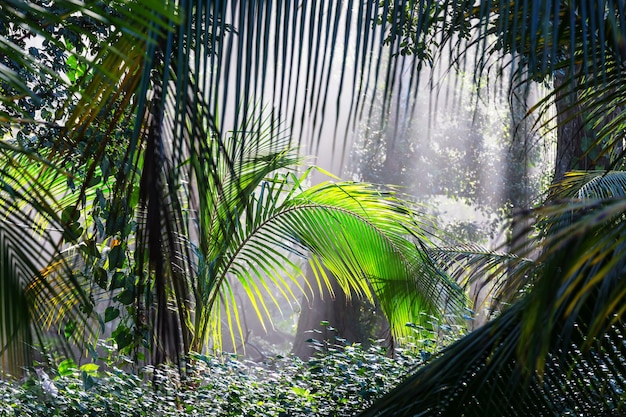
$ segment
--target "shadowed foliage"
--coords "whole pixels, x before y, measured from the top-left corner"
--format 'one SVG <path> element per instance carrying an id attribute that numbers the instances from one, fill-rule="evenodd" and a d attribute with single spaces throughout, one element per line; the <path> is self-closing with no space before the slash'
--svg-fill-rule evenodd
<path id="1" fill-rule="evenodd" d="M 10 215 L 2 230 L 2 261 L 3 345 L 32 323 L 23 318 L 24 298 L 16 296 L 34 278 L 45 288 L 46 266 L 66 244 L 76 244 L 85 230 L 77 213 L 88 209 L 88 194 L 99 174 L 104 179 L 106 151 L 120 146 L 113 133 L 121 127 L 130 131 L 109 178 L 115 185 L 108 197 L 106 235 L 122 241 L 138 267 L 131 273 L 136 290 L 128 305 L 148 309 L 142 317 L 151 333 L 150 341 L 160 344 L 152 360 L 174 359 L 200 335 L 179 324 L 192 319 L 186 311 L 191 299 L 218 300 L 210 288 L 202 295 L 186 278 L 213 268 L 214 237 L 236 236 L 255 217 L 232 210 L 244 200 L 250 209 L 258 207 L 249 177 L 268 160 L 247 161 L 262 134 L 260 108 L 245 104 L 270 102 L 277 119 L 286 120 L 296 139 L 315 150 L 326 133 L 338 150 L 347 146 L 343 136 L 369 108 L 367 103 L 384 90 L 383 119 L 393 109 L 401 109 L 406 118 L 418 110 L 414 99 L 424 73 L 446 57 L 452 70 L 472 71 L 477 81 L 486 77 L 506 89 L 535 80 L 551 84 L 552 90 L 532 111 L 545 114 L 554 104 L 559 141 L 555 179 L 553 196 L 531 214 L 537 219 L 536 262 L 516 261 L 520 266 L 495 271 L 513 284 L 503 284 L 513 302 L 496 319 L 454 344 L 364 415 L 548 415 L 592 412 L 607 415 L 622 412 L 622 356 L 623 244 L 623 183 L 618 172 L 564 175 L 569 169 L 623 169 L 625 7 L 623 1 L 508 0 L 303 1 L 184 1 L 57 2 L 5 0 L 0 6 L 1 87 L 2 169 L 3 206 Z M 316 238 L 328 239 L 328 210 L 315 210 L 284 224 L 299 240 L 317 230 Z M 50 62 L 37 60 L 37 48 L 26 44 L 33 33 L 60 49 L 60 62 L 75 56 L 70 78 Z M 66 90 L 54 112 L 44 113 L 41 107 L 51 83 Z M 45 147 L 11 134 L 28 126 L 37 138 L 41 128 L 48 128 Z M 355 270 L 362 260 L 339 250 L 335 268 Z M 345 185 L 301 191 L 311 200 L 349 187 Z M 393 282 L 373 280 L 371 291 L 398 293 Z M 93 47 L 83 52 L 67 45 L 71 32 Z M 69 277 L 70 288 L 90 306 L 92 301 L 78 281 Z M 478 251 L 472 250 L 468 262 L 480 271 L 488 270 Z M 433 268 L 420 254 L 405 259 L 414 268 Z M 460 257 L 441 254 L 440 262 L 458 267 Z M 70 310 L 77 322 L 84 322 L 88 308 Z M 52 194 L 49 180 L 70 187 Z M 222 188 L 224 178 L 238 178 L 233 189 Z M 380 238 L 375 244 L 387 248 L 400 243 Z M 250 121 L 253 127 L 242 132 L 227 136 Z M 197 255 L 185 238 L 197 239 Z M 270 191 L 282 181 L 271 181 L 263 189 Z M 434 295 L 442 288 L 436 285 L 425 288 Z M 44 230 L 42 235 L 21 233 L 25 230 Z M 352 227 L 353 216 L 339 216 Z M 387 311 L 401 311 L 390 300 Z M 107 29 L 92 34 L 91 25 Z M 221 233 L 206 233 L 214 224 Z M 392 254 L 405 256 L 408 247 Z M 227 209 L 217 211 L 217 200 Z M 72 202 L 59 202 L 70 194 Z"/>
<path id="2" fill-rule="evenodd" d="M 602 171 L 563 173 L 566 169 L 623 166 L 623 156 L 621 144 L 623 71 L 624 7 L 623 2 L 531 1 L 483 1 L 479 2 L 444 2 L 458 6 L 451 21 L 466 21 L 468 30 L 449 37 L 453 45 L 471 46 L 478 54 L 476 70 L 506 68 L 524 75 L 523 80 L 553 81 L 554 89 L 532 111 L 545 112 L 548 105 L 556 103 L 559 141 L 556 181 L 545 203 L 531 213 L 539 235 L 528 249 L 540 254 L 537 260 L 523 268 L 507 270 L 507 281 L 528 283 L 521 298 L 503 311 L 494 320 L 460 340 L 427 365 L 415 373 L 363 415 L 467 415 L 619 415 L 623 413 L 624 366 L 622 337 L 623 263 L 623 173 Z M 463 50 L 453 46 L 461 57 L 466 56 Z"/>
<path id="3" fill-rule="evenodd" d="M 287 118 L 291 130 L 299 132 L 311 112 L 313 127 L 321 123 L 328 97 L 334 98 L 327 83 L 340 29 L 350 11 L 335 3 L 299 7 L 297 3 L 149 1 L 77 3 L 40 1 L 29 3 L 9 1 L 0 6 L 3 18 L 2 117 L 6 164 L 3 189 L 9 205 L 15 203 L 30 221 L 23 227 L 44 232 L 33 236 L 33 246 L 45 249 L 31 266 L 28 253 L 18 253 L 17 269 L 6 272 L 6 282 L 27 293 L 26 303 L 6 292 L 7 306 L 25 306 L 32 311 L 19 323 L 23 332 L 33 323 L 40 333 L 53 327 L 68 340 L 80 340 L 103 331 L 106 323 L 123 316 L 112 336 L 120 348 L 148 348 L 151 362 L 180 361 L 181 354 L 221 346 L 221 326 L 230 327 L 233 347 L 243 338 L 232 286 L 235 279 L 244 288 L 259 316 L 269 315 L 267 303 L 277 304 L 270 286 L 293 299 L 292 284 L 298 286 L 299 267 L 286 253 L 309 257 L 317 273 L 315 285 L 327 285 L 322 265 L 339 278 L 341 286 L 369 299 L 376 296 L 399 336 L 404 334 L 406 321 L 420 322 L 419 312 L 459 315 L 466 301 L 459 287 L 430 260 L 424 248 L 432 245 L 422 229 L 420 213 L 397 198 L 393 191 L 358 183 L 325 183 L 309 188 L 302 186 L 304 179 L 286 171 L 299 160 L 277 120 Z M 261 106 L 249 106 L 269 94 L 273 99 L 273 110 L 268 117 Z M 283 66 L 272 71 L 273 84 L 266 83 L 269 58 Z M 349 60 L 347 48 L 336 54 L 343 68 Z M 3 345 L 16 341 L 9 327 Z M 301 49 L 295 38 L 307 39 L 308 48 Z M 53 100 L 41 99 L 52 91 L 59 91 Z M 317 24 L 310 24 L 318 14 L 326 17 Z M 7 240 L 9 254 L 18 243 Z M 105 299 L 110 300 L 104 312 L 98 308 Z M 132 319 L 124 322 L 124 309 Z M 275 35 L 271 27 L 283 28 Z"/>

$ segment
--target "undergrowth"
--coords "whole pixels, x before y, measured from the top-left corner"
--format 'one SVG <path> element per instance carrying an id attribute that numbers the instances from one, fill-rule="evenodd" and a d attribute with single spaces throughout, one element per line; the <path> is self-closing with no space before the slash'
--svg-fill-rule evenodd
<path id="1" fill-rule="evenodd" d="M 311 340 L 320 353 L 308 361 L 303 361 L 293 356 L 274 355 L 261 362 L 243 360 L 234 355 L 192 355 L 183 374 L 175 366 L 143 367 L 140 372 L 125 371 L 115 366 L 123 362 L 113 351 L 104 365 L 90 363 L 78 367 L 72 360 L 64 360 L 52 367 L 38 367 L 24 380 L 0 380 L 0 416 L 61 416 L 65 417 L 84 416 L 159 416 L 163 417 L 184 416 L 271 416 L 286 417 L 315 416 L 351 416 L 364 409 L 399 383 L 443 345 L 430 342 L 394 351 L 394 358 L 388 357 L 386 349 L 377 344 L 365 349 L 359 344 L 345 345 Z"/>

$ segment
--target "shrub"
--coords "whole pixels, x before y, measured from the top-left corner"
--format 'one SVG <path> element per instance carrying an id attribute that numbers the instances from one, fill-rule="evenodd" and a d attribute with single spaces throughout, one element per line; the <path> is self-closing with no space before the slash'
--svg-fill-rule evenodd
<path id="1" fill-rule="evenodd" d="M 33 375 L 23 383 L 15 381 L 0 381 L 0 415 L 5 416 L 133 416 L 274 416 L 351 415 L 357 413 L 399 382 L 422 359 L 409 351 L 399 350 L 393 359 L 387 357 L 382 347 L 374 346 L 366 350 L 359 345 L 325 347 L 325 353 L 307 362 L 291 356 L 275 356 L 262 363 L 240 360 L 232 355 L 216 356 L 194 355 L 183 380 L 175 367 L 143 368 L 141 376 L 114 368 L 102 371 L 96 364 L 88 364 L 78 367 L 70 360 L 63 361 L 49 374 Z"/>

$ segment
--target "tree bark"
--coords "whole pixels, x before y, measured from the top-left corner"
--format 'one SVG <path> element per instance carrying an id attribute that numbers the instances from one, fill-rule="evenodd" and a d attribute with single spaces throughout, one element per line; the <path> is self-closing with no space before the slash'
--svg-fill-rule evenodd
<path id="1" fill-rule="evenodd" d="M 553 183 L 557 183 L 565 177 L 565 173 L 574 169 L 588 170 L 596 168 L 598 161 L 593 161 L 587 149 L 590 143 L 594 143 L 592 132 L 587 131 L 579 104 L 577 94 L 570 78 L 561 73 L 554 75 L 554 87 L 556 94 L 555 102 L 557 114 L 557 145 L 555 167 Z"/>
<path id="2" fill-rule="evenodd" d="M 314 285 L 315 293 L 307 297 L 303 296 L 296 334 L 292 352 L 303 360 L 307 360 L 314 355 L 315 349 L 308 340 L 315 339 L 322 342 L 327 341 L 331 344 L 337 343 L 336 338 L 346 339 L 346 343 L 362 343 L 367 346 L 372 338 L 386 338 L 389 326 L 383 314 L 368 302 L 355 296 L 348 297 L 331 274 L 327 270 L 334 297 L 325 286 L 321 292 Z M 311 270 L 307 267 L 306 273 L 311 283 L 315 279 Z M 330 325 L 322 325 L 321 322 L 328 322 Z M 329 326 L 335 330 L 328 330 Z"/>

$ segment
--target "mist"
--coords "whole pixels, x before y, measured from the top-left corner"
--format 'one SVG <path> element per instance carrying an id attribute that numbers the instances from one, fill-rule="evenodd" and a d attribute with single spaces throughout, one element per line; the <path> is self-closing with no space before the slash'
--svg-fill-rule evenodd
<path id="1" fill-rule="evenodd" d="M 399 57 L 390 45 L 374 48 L 366 55 L 364 45 L 384 40 L 386 29 L 374 24 L 367 33 L 357 33 L 351 23 L 352 12 L 345 3 L 342 9 L 317 5 L 288 16 L 276 5 L 262 12 L 272 15 L 264 31 L 254 32 L 239 28 L 249 12 L 242 9 L 231 10 L 224 24 L 233 28 L 224 34 L 215 64 L 216 72 L 207 76 L 207 81 L 224 87 L 213 98 L 223 132 L 236 131 L 243 121 L 263 112 L 271 112 L 276 123 L 275 130 L 279 135 L 290 135 L 292 142 L 307 159 L 304 165 L 313 164 L 342 179 L 389 185 L 432 215 L 439 233 L 465 242 L 478 243 L 490 249 L 505 249 L 511 246 L 511 220 L 515 211 L 530 208 L 539 201 L 550 179 L 556 141 L 548 123 L 526 113 L 541 94 L 542 85 L 534 85 L 524 92 L 510 91 L 502 86 L 507 74 L 475 74 L 471 49 L 466 52 L 462 64 L 449 62 L 450 52 L 433 47 L 430 65 L 415 75 L 416 58 L 410 55 Z M 273 311 L 273 323 L 261 326 L 250 310 L 245 315 L 251 345 L 274 343 L 287 350 L 301 309 L 297 303 L 287 303 Z M 312 184 L 333 179 L 316 171 L 310 179 Z M 244 84 L 245 71 L 254 71 L 252 83 Z M 245 54 L 235 53 L 246 44 Z M 317 22 L 318 27 L 309 27 L 309 22 Z M 248 304 L 242 295 L 241 306 Z M 318 19 L 306 18 L 315 13 Z"/>

